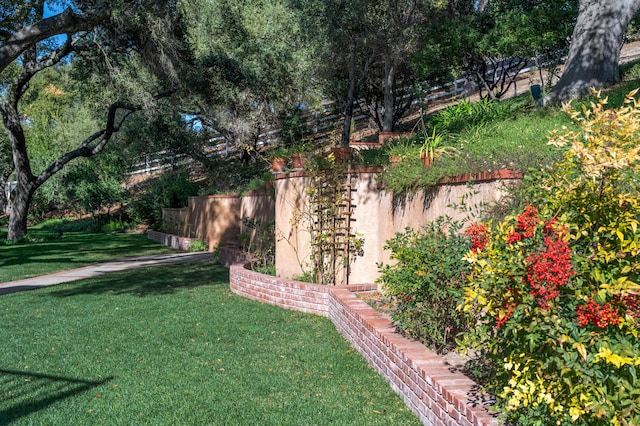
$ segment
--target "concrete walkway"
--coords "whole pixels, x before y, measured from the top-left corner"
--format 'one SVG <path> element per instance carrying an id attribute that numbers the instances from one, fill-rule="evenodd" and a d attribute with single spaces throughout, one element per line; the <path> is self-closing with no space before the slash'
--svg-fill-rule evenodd
<path id="1" fill-rule="evenodd" d="M 120 259 L 97 264 L 84 267 L 26 279 L 2 283 L 0 283 L 0 295 L 4 294 L 50 286 L 103 275 L 107 273 L 140 268 L 151 266 L 198 262 L 212 259 L 212 254 L 208 252 L 196 252 L 194 253 L 177 253 L 153 255 L 131 258 Z"/>

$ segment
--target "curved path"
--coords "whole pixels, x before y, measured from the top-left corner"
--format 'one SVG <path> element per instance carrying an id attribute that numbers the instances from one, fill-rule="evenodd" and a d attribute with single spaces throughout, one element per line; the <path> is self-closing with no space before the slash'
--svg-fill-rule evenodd
<path id="1" fill-rule="evenodd" d="M 151 255 L 132 258 L 119 259 L 84 267 L 31 278 L 8 282 L 0 283 L 0 295 L 14 292 L 34 289 L 94 277 L 99 276 L 107 273 L 140 268 L 151 266 L 162 265 L 197 262 L 213 259 L 212 254 L 208 252 L 197 252 L 193 253 L 178 253 Z"/>

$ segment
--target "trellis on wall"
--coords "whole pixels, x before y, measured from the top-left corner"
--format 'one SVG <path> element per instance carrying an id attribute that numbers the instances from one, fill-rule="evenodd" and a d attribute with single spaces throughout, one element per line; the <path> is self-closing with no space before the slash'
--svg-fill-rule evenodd
<path id="1" fill-rule="evenodd" d="M 354 190 L 348 163 L 339 161 L 330 154 L 327 159 L 320 159 L 306 169 L 309 180 L 306 192 L 312 217 L 309 223 L 309 230 L 311 238 L 311 255 L 316 283 L 322 284 L 349 284 L 350 265 L 357 256 L 362 256 L 363 252 L 364 239 L 361 235 L 352 231 L 353 211 L 355 207 L 352 194 Z"/>

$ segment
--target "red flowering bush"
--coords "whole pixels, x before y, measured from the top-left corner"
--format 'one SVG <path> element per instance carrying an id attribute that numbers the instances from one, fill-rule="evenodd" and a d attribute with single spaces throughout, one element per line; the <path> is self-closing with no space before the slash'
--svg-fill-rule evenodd
<path id="1" fill-rule="evenodd" d="M 580 112 L 564 107 L 582 129 L 578 132 L 554 133 L 552 144 L 570 146 L 563 160 L 553 170 L 549 179 L 540 183 L 540 198 L 489 230 L 477 224 L 471 235 L 483 236 L 467 257 L 473 268 L 461 308 L 476 315 L 478 323 L 463 339 L 462 344 L 482 353 L 493 367 L 486 387 L 496 396 L 497 408 L 504 409 L 506 420 L 518 424 L 640 425 L 640 379 L 637 373 L 640 362 L 640 196 L 640 105 L 630 95 L 625 106 L 616 111 L 604 110 L 605 99 Z"/>

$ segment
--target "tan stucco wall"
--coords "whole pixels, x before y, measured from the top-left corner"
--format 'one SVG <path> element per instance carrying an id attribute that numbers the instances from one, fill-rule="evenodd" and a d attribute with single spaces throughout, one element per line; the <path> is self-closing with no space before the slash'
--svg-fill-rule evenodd
<path id="1" fill-rule="evenodd" d="M 308 217 L 304 214 L 307 212 L 308 200 L 304 193 L 304 184 L 307 178 L 301 177 L 276 180 L 275 188 L 276 194 L 275 200 L 276 240 L 276 269 L 278 277 L 291 278 L 303 272 L 303 265 L 310 264 L 309 254 L 310 235 L 307 230 L 309 226 Z"/>
<path id="2" fill-rule="evenodd" d="M 267 224 L 275 220 L 275 202 L 271 194 L 262 192 L 260 193 L 251 193 L 245 194 L 241 197 L 240 216 L 240 221 L 244 218 L 249 218 L 254 220 L 263 224 Z M 240 232 L 249 234 L 252 242 L 257 231 L 256 229 L 245 229 L 241 221 L 240 226 Z"/>
<path id="3" fill-rule="evenodd" d="M 205 238 L 208 242 L 210 252 L 218 245 L 232 240 L 239 234 L 240 226 L 240 211 L 241 199 L 236 195 L 216 195 L 212 196 L 189 197 L 189 215 L 194 234 L 197 238 Z"/>
<path id="4" fill-rule="evenodd" d="M 163 209 L 163 220 L 166 225 L 172 225 L 167 227 L 167 232 L 174 233 L 181 236 L 207 240 L 209 252 L 214 250 L 216 246 L 234 240 L 240 234 L 242 226 L 241 221 L 242 217 L 249 217 L 266 222 L 274 220 L 275 211 L 273 198 L 267 193 L 251 193 L 241 197 L 235 194 L 189 197 L 188 202 L 188 207 L 180 209 Z"/>
<path id="5" fill-rule="evenodd" d="M 455 219 L 464 219 L 467 215 L 451 207 L 452 204 L 459 204 L 464 196 L 467 207 L 497 201 L 502 195 L 503 181 L 490 181 L 471 184 L 440 185 L 427 192 L 419 192 L 410 197 L 395 199 L 391 194 L 379 189 L 376 183 L 376 173 L 361 173 L 352 176 L 354 211 L 352 217 L 352 232 L 357 232 L 364 235 L 364 256 L 357 258 L 351 265 L 351 272 L 348 283 L 372 283 L 379 277 L 377 264 L 388 262 L 390 253 L 383 249 L 386 240 L 408 227 L 418 229 L 424 225 L 442 215 L 448 215 Z M 306 178 L 297 173 L 292 177 L 276 180 L 276 269 L 278 277 L 291 278 L 302 273 L 301 264 L 310 264 L 310 256 L 308 225 L 306 218 L 307 202 L 303 186 Z"/>

